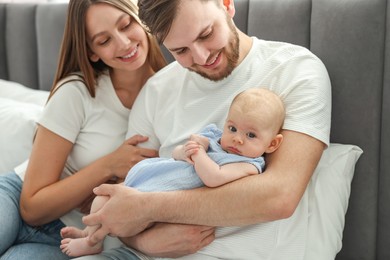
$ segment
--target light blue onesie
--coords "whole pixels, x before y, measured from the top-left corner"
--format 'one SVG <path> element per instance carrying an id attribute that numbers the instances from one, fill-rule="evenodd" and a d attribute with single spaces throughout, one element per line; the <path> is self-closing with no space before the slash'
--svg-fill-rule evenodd
<path id="1" fill-rule="evenodd" d="M 203 182 L 198 176 L 193 165 L 187 162 L 170 158 L 150 158 L 137 163 L 129 172 L 125 180 L 125 185 L 145 192 L 156 191 L 167 191 L 191 189 L 204 186 Z M 208 151 L 207 152 L 211 159 L 221 166 L 228 163 L 245 162 L 253 164 L 258 169 L 259 173 L 263 172 L 265 164 L 264 157 L 250 158 L 225 152 L 220 146 L 219 141 L 222 135 L 222 131 L 217 128 L 215 124 L 207 125 L 200 134 L 208 138 L 210 142 Z"/>

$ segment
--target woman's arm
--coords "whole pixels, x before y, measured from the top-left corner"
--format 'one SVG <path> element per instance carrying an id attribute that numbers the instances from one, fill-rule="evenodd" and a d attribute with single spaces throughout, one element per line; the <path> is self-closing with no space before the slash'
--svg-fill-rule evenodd
<path id="1" fill-rule="evenodd" d="M 22 190 L 20 206 L 21 214 L 24 220 L 31 225 L 40 225 L 49 222 L 62 216 L 71 210 L 81 205 L 91 194 L 93 188 L 115 177 L 122 178 L 126 175 L 129 169 L 137 162 L 143 159 L 145 154 L 152 156 L 156 156 L 156 151 L 134 147 L 137 143 L 147 140 L 143 137 L 138 136 L 128 140 L 115 151 L 102 158 L 97 160 L 70 177 L 60 180 L 61 174 L 64 168 L 67 158 L 73 147 L 72 143 L 42 126 L 38 126 L 38 130 L 34 143 Z"/>

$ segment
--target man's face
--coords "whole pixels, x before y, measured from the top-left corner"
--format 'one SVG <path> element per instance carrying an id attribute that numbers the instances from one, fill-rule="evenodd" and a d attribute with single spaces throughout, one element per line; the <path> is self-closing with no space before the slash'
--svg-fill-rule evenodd
<path id="1" fill-rule="evenodd" d="M 217 81 L 229 76 L 237 64 L 239 57 L 239 38 L 230 16 L 223 7 L 218 7 L 215 2 L 211 1 L 204 2 L 200 1 L 181 1 L 177 15 L 167 36 L 164 41 L 164 44 L 174 57 L 182 66 L 199 74 L 206 78 Z"/>

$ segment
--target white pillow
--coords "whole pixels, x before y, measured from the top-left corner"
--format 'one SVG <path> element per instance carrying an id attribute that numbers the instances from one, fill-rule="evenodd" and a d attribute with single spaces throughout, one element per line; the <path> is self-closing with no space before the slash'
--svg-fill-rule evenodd
<path id="1" fill-rule="evenodd" d="M 3 174 L 7 172 L 12 171 L 14 167 L 26 160 L 29 156 L 32 146 L 32 141 L 36 126 L 36 122 L 42 111 L 43 107 L 30 103 L 21 102 L 6 98 L 0 97 L 0 170 L 0 174 Z"/>
<path id="2" fill-rule="evenodd" d="M 8 81 L 0 79 L 0 97 L 2 98 L 6 98 L 21 102 L 25 102 L 34 104 L 42 106 L 45 105 L 46 101 L 48 97 L 49 93 L 48 91 L 38 90 L 32 89 L 18 83 L 10 81 Z"/>
<path id="3" fill-rule="evenodd" d="M 309 223 L 307 247 L 305 260 L 334 260 L 337 253 L 341 250 L 342 244 L 342 238 L 345 221 L 345 216 L 348 206 L 351 188 L 351 183 L 354 175 L 355 165 L 363 151 L 358 147 L 353 145 L 337 144 L 332 143 L 324 152 L 308 186 L 309 198 Z"/>

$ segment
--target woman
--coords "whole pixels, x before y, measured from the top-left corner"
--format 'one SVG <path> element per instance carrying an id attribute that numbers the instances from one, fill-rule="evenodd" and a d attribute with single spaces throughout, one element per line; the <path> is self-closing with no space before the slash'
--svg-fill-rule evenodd
<path id="1" fill-rule="evenodd" d="M 88 212 L 92 195 L 92 189 L 102 183 L 122 180 L 132 166 L 145 158 L 158 156 L 157 151 L 137 147 L 138 143 L 146 141 L 147 137 L 137 135 L 130 138 L 124 142 L 130 110 L 134 101 L 143 85 L 154 73 L 163 67 L 166 63 L 157 43 L 146 31 L 139 20 L 137 6 L 130 0 L 70 0 L 64 36 L 61 48 L 59 64 L 48 102 L 39 121 L 32 151 L 27 168 L 18 167 L 16 172 L 0 176 L 0 259 L 28 259 L 33 255 L 37 259 L 68 259 L 59 248 L 61 238 L 60 231 L 65 225 L 76 225 L 81 222 L 82 213 Z"/>

